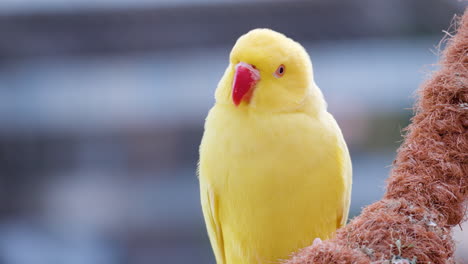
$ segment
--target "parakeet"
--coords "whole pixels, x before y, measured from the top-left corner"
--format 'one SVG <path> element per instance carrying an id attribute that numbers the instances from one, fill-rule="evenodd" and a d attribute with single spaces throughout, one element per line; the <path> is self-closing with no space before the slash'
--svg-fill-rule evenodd
<path id="1" fill-rule="evenodd" d="M 201 203 L 210 241 L 218 264 L 241 264 L 278 263 L 305 246 L 311 245 L 315 238 L 328 239 L 337 228 L 346 224 L 350 202 L 352 171 L 350 156 L 340 129 L 332 115 L 328 113 L 322 93 L 314 81 L 311 61 L 305 49 L 298 43 L 280 33 L 267 29 L 254 29 L 238 39 L 230 54 L 229 64 L 215 92 L 215 102 L 206 119 L 204 134 L 200 146 L 199 175 Z"/>

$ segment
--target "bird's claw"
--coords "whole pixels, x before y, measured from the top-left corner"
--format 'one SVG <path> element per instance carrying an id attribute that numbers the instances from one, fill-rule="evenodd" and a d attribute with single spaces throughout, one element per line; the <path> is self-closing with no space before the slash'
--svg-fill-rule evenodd
<path id="1" fill-rule="evenodd" d="M 320 245 L 318 244 L 322 243 L 322 240 L 319 238 L 315 238 L 313 242 L 313 246 Z"/>

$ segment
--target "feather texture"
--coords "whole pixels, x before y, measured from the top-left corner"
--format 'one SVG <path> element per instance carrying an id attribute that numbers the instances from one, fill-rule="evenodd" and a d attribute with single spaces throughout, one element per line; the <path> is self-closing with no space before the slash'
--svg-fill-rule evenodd
<path id="1" fill-rule="evenodd" d="M 304 49 L 297 43 L 274 31 L 262 29 L 252 31 L 238 41 L 231 54 L 231 62 L 217 89 L 217 102 L 208 114 L 205 125 L 205 131 L 200 148 L 199 178 L 202 205 L 209 236 L 218 264 L 277 263 L 299 249 L 311 244 L 315 238 L 328 239 L 337 228 L 346 223 L 349 208 L 351 187 L 351 162 L 348 151 L 340 130 L 332 115 L 328 113 L 320 91 L 313 81 L 310 59 Z M 261 76 L 250 103 L 244 103 L 236 107 L 229 99 L 233 75 L 233 64 L 237 63 L 238 57 L 259 69 Z M 277 79 L 272 75 L 279 64 L 287 66 L 283 78 Z M 261 47 L 263 52 L 256 52 Z"/>

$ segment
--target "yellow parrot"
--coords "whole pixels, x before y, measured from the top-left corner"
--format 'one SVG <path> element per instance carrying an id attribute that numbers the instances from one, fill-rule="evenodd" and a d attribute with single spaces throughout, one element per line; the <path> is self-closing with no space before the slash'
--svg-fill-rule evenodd
<path id="1" fill-rule="evenodd" d="M 326 105 L 322 93 L 313 80 L 312 65 L 308 54 L 301 45 L 280 33 L 267 29 L 254 29 L 239 38 L 231 52 L 229 64 L 215 92 L 216 102 L 206 118 L 205 129 L 200 148 L 199 173 L 201 203 L 210 241 L 218 264 L 264 264 L 278 263 L 286 259 L 295 251 L 312 244 L 315 238 L 326 239 L 338 228 L 346 223 L 349 209 L 352 177 L 351 159 L 339 127 L 331 114 L 327 112 Z"/>

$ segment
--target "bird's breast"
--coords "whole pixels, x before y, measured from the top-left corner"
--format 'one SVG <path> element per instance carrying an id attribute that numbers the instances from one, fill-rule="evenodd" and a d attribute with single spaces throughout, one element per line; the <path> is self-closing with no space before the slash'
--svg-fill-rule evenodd
<path id="1" fill-rule="evenodd" d="M 266 179 L 271 181 L 282 180 L 277 178 L 291 177 L 314 171 L 320 170 L 322 158 L 332 155 L 330 148 L 327 144 L 327 134 L 319 122 L 302 113 L 281 114 L 261 113 L 223 106 L 215 106 L 210 112 L 206 122 L 204 135 L 200 151 L 200 170 L 209 170 L 208 174 L 217 178 L 212 181 L 224 181 L 233 187 L 237 184 L 253 184 Z"/>

